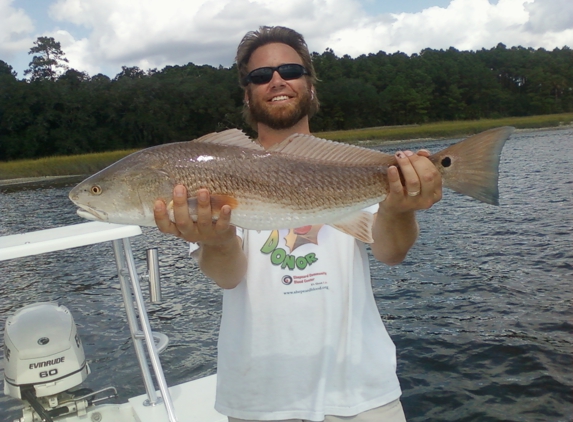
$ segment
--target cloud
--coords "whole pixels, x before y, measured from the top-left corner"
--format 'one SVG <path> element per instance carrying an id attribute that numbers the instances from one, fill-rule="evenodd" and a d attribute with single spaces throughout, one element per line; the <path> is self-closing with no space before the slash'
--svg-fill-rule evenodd
<path id="1" fill-rule="evenodd" d="M 32 21 L 24 10 L 12 7 L 13 0 L 0 0 L 0 56 L 9 58 L 18 52 L 31 46 L 33 41 L 30 35 L 34 28 Z"/>
<path id="2" fill-rule="evenodd" d="M 334 50 L 343 50 L 355 54 L 381 51 L 391 52 L 400 51 L 408 54 L 417 53 L 425 48 L 446 49 L 452 46 L 459 49 L 478 49 L 482 47 L 488 48 L 504 42 L 514 45 L 517 40 L 516 34 L 520 34 L 519 28 L 528 21 L 528 15 L 523 6 L 524 0 L 500 0 L 495 6 L 486 0 L 453 0 L 447 8 L 431 7 L 417 13 L 403 13 L 365 19 L 357 25 L 359 29 L 347 28 L 336 32 L 331 38 L 331 45 Z"/>
<path id="3" fill-rule="evenodd" d="M 389 53 L 400 51 L 410 54 L 420 52 L 423 48 L 444 49 L 452 47 L 462 50 L 476 50 L 493 47 L 501 42 L 509 46 L 541 47 L 551 49 L 556 47 L 573 46 L 573 8 L 569 5 L 570 0 L 499 0 L 495 5 L 486 0 L 453 0 L 446 8 L 430 7 L 418 13 L 408 13 L 392 14 L 364 18 L 347 27 L 333 32 L 328 41 L 329 46 L 336 52 L 342 52 L 355 56 L 372 52 L 385 51 Z"/>
<path id="4" fill-rule="evenodd" d="M 555 0 L 543 2 L 539 1 L 525 5 L 525 9 L 529 12 L 530 18 L 526 26 L 528 31 L 538 34 L 546 32 L 557 32 L 569 30 L 573 30 L 573 7 L 570 0 Z"/>
<path id="5" fill-rule="evenodd" d="M 152 0 L 59 0 L 50 7 L 50 16 L 57 21 L 68 22 L 91 29 L 91 34 L 88 38 L 69 43 L 60 40 L 72 67 L 79 63 L 93 69 L 104 63 L 115 65 L 137 65 L 141 67 L 162 67 L 168 64 L 182 64 L 190 61 L 199 64 L 205 63 L 229 66 L 233 62 L 236 46 L 246 31 L 258 28 L 261 24 L 291 26 L 326 41 L 327 34 L 335 29 L 348 14 L 363 13 L 357 4 L 347 0 L 293 0 L 288 2 L 269 0 L 212 0 L 208 1 L 166 0 L 159 2 Z M 325 22 L 319 29 L 315 22 Z M 83 53 L 81 47 L 87 49 L 91 54 Z"/>
<path id="6" fill-rule="evenodd" d="M 383 14 L 376 16 L 368 16 L 357 0 L 161 0 L 57 0 L 50 8 L 50 15 L 54 20 L 83 27 L 90 35 L 75 40 L 70 32 L 61 31 L 57 34 L 71 66 L 91 74 L 103 71 L 112 76 L 120 71 L 121 65 L 138 66 L 144 69 L 189 63 L 230 66 L 233 61 L 237 44 L 245 33 L 262 25 L 282 25 L 291 27 L 304 34 L 312 51 L 322 52 L 330 47 L 339 55 L 347 54 L 354 56 L 381 51 L 415 53 L 425 48 L 442 48 L 473 49 L 490 48 L 501 42 L 509 46 L 518 45 L 551 48 L 573 45 L 573 9 L 568 4 L 569 0 L 498 0 L 495 5 L 486 0 L 452 0 L 447 7 L 430 7 L 418 13 Z M 8 4 L 7 0 L 0 0 L 0 5 Z"/>

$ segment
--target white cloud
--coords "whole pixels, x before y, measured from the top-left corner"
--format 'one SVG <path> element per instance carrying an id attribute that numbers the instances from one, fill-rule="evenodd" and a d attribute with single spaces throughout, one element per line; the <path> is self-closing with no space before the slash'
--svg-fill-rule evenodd
<path id="1" fill-rule="evenodd" d="M 536 2 L 526 5 L 526 10 L 529 12 L 530 18 L 526 26 L 529 31 L 540 34 L 547 32 L 552 32 L 552 33 L 569 30 L 573 30 L 573 6 L 570 0 L 553 0 L 544 2 L 537 0 Z"/>
<path id="2" fill-rule="evenodd" d="M 303 0 L 296 0 L 289 2 L 278 2 L 274 0 L 216 0 L 206 1 L 166 0 L 159 2 L 152 0 L 125 0 L 120 2 L 108 0 L 59 0 L 50 7 L 50 16 L 56 20 L 73 23 L 91 29 L 91 36 L 70 43 L 60 40 L 72 67 L 77 67 L 86 70 L 101 69 L 103 63 L 114 66 L 117 72 L 122 65 L 160 68 L 168 64 L 183 64 L 191 61 L 198 64 L 231 65 L 234 57 L 236 45 L 247 30 L 256 28 L 262 24 L 280 24 L 295 27 L 299 24 L 304 28 L 315 29 L 314 20 L 311 25 L 309 17 L 315 20 L 326 20 L 332 28 L 332 10 L 344 12 L 349 10 L 360 11 L 356 5 L 346 0 L 329 0 L 308 4 Z M 300 10 L 305 10 L 304 17 L 300 17 Z"/>
<path id="3" fill-rule="evenodd" d="M 32 21 L 24 10 L 12 7 L 13 0 L 0 0 L 0 56 L 8 58 L 11 57 L 16 53 L 31 46 L 33 41 L 30 35 L 34 28 Z"/>
<path id="4" fill-rule="evenodd" d="M 90 36 L 75 39 L 70 32 L 60 31 L 53 37 L 60 41 L 72 67 L 92 74 L 103 71 L 112 76 L 119 72 L 122 65 L 149 68 L 188 63 L 219 65 L 228 66 L 232 64 L 237 44 L 245 33 L 262 25 L 282 25 L 291 27 L 304 34 L 312 51 L 321 52 L 330 47 L 339 55 L 348 54 L 355 56 L 379 51 L 415 53 L 425 48 L 448 48 L 452 46 L 461 50 L 490 48 L 501 42 L 509 46 L 518 45 L 551 48 L 573 45 L 573 9 L 568 4 L 570 0 L 498 0 L 495 5 L 486 0 L 452 0 L 447 7 L 430 7 L 418 13 L 385 14 L 368 17 L 358 0 L 161 0 L 58 0 L 50 7 L 50 16 L 59 22 L 78 25 L 87 29 Z M 0 9 L 11 3 L 7 0 L 0 0 Z M 12 8 L 12 15 L 20 13 Z"/>
<path id="5" fill-rule="evenodd" d="M 391 52 L 400 51 L 410 54 L 420 52 L 423 48 L 446 49 L 452 46 L 462 50 L 494 47 L 498 42 L 507 42 L 513 46 L 521 35 L 519 28 L 528 21 L 528 15 L 523 6 L 525 0 L 500 0 L 495 6 L 486 0 L 453 0 L 447 8 L 432 7 L 417 13 L 404 13 L 364 19 L 358 24 L 359 30 L 347 28 L 333 34 L 330 41 L 333 49 L 348 52 L 352 55 L 381 51 Z"/>

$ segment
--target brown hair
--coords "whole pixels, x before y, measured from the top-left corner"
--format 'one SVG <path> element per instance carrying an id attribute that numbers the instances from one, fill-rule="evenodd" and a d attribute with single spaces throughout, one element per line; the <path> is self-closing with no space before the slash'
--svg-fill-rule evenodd
<path id="1" fill-rule="evenodd" d="M 300 57 L 304 66 L 308 72 L 306 77 L 313 86 L 318 81 L 308 48 L 303 36 L 299 33 L 289 28 L 278 26 L 262 26 L 256 31 L 251 31 L 246 34 L 241 41 L 237 49 L 236 61 L 238 70 L 239 82 L 244 89 L 249 88 L 243 83 L 248 73 L 247 66 L 253 52 L 258 48 L 271 43 L 280 43 L 288 45 L 295 50 Z M 319 102 L 316 93 L 314 91 L 309 114 L 309 118 L 313 116 L 319 109 Z M 243 114 L 247 122 L 252 126 L 256 128 L 256 122 L 254 122 L 249 109 L 246 105 L 243 109 Z"/>

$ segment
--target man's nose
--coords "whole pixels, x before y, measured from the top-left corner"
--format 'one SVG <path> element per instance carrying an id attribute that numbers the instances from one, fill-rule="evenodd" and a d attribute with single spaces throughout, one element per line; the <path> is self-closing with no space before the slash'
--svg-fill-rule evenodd
<path id="1" fill-rule="evenodd" d="M 274 86 L 282 86 L 286 84 L 286 82 L 280 75 L 278 71 L 279 70 L 274 70 L 272 76 L 271 80 L 269 83 Z"/>

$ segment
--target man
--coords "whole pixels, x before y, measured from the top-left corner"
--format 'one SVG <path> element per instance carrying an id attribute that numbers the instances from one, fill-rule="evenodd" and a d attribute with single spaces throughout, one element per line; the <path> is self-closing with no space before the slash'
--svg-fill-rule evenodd
<path id="1" fill-rule="evenodd" d="M 373 297 L 365 244 L 327 225 L 290 230 L 254 231 L 237 229 L 229 224 L 231 209 L 224 205 L 219 219 L 213 223 L 208 192 L 200 189 L 197 223 L 191 220 L 188 213 L 185 187 L 177 186 L 174 190 L 175 224 L 168 219 L 164 202 L 156 201 L 155 216 L 159 229 L 200 245 L 198 260 L 201 270 L 224 289 L 223 312 L 218 347 L 218 379 L 216 409 L 229 417 L 230 421 L 256 420 L 273 421 L 405 421 L 399 398 L 401 393 L 396 373 L 395 348 L 383 325 Z M 304 38 L 292 29 L 280 27 L 262 27 L 257 31 L 248 33 L 238 47 L 237 60 L 240 81 L 245 91 L 245 117 L 258 132 L 257 142 L 267 149 L 295 133 L 310 134 L 309 118 L 318 108 L 315 73 Z M 397 167 L 389 168 L 390 191 L 386 199 L 371 211 L 376 213 L 372 234 L 371 251 L 375 258 L 389 265 L 401 263 L 419 234 L 414 211 L 428 208 L 441 199 L 441 178 L 423 150 L 416 154 L 406 151 L 395 154 L 404 179 L 403 185 Z"/>

